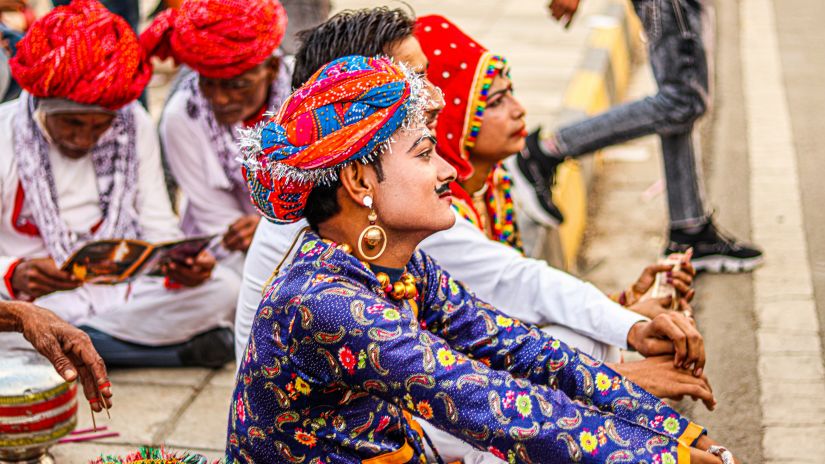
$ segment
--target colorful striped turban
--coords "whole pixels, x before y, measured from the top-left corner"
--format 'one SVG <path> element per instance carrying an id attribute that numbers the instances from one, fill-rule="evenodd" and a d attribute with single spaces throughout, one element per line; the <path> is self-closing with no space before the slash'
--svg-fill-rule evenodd
<path id="1" fill-rule="evenodd" d="M 102 107 L 111 110 L 116 110 L 133 101 L 142 93 L 152 74 L 152 68 L 139 45 L 137 38 L 128 24 L 120 17 L 111 13 L 96 0 L 74 0 L 70 5 L 57 7 L 35 22 L 17 46 L 17 53 L 10 63 L 13 76 L 22 87 L 35 97 L 67 99 L 77 103 Z"/>
<path id="2" fill-rule="evenodd" d="M 185 64 L 207 78 L 226 79 L 235 77 L 264 62 L 277 48 L 283 39 L 287 23 L 287 15 L 282 5 L 276 0 L 185 0 L 179 9 L 168 9 L 159 15 L 141 36 L 141 44 L 149 53 L 162 59 L 173 57 L 176 62 Z"/>
<path id="3" fill-rule="evenodd" d="M 457 170 L 459 182 L 467 179 L 473 174 L 473 167 L 469 159 L 469 150 L 473 148 L 480 128 L 490 86 L 494 78 L 506 70 L 508 62 L 501 56 L 492 54 L 445 17 L 438 15 L 427 15 L 417 19 L 414 33 L 429 61 L 428 77 L 433 84 L 442 90 L 446 105 L 437 119 L 437 152 Z"/>
<path id="4" fill-rule="evenodd" d="M 349 56 L 335 60 L 323 67 L 285 101 L 277 115 L 259 127 L 245 132 L 242 142 L 244 155 L 243 168 L 254 204 L 265 217 L 276 223 L 290 223 L 301 219 L 308 194 L 315 185 L 328 185 L 336 180 L 339 170 L 348 163 L 358 160 L 366 163 L 375 159 L 398 129 L 423 121 L 424 93 L 422 79 L 386 58 L 369 58 L 361 56 Z"/>

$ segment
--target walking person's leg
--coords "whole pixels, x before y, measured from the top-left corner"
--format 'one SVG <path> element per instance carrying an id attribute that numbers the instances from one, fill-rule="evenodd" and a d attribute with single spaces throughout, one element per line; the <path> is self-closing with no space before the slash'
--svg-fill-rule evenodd
<path id="1" fill-rule="evenodd" d="M 725 236 L 716 229 L 704 205 L 704 196 L 700 162 L 692 138 L 694 122 L 705 113 L 709 101 L 708 88 L 708 62 L 703 41 L 703 2 L 699 0 L 634 0 L 633 4 L 642 22 L 648 38 L 650 63 L 658 88 L 657 94 L 637 101 L 621 105 L 594 117 L 560 128 L 555 136 L 542 145 L 544 156 L 520 157 L 520 170 L 533 172 L 524 176 L 536 181 L 536 194 L 544 196 L 542 203 L 554 208 L 549 188 L 537 185 L 545 181 L 534 174 L 541 169 L 529 166 L 542 164 L 545 171 L 567 157 L 575 157 L 645 135 L 657 133 L 661 136 L 671 222 L 670 244 L 665 252 L 683 251 L 690 247 L 694 248 L 697 270 L 728 271 L 751 270 L 761 262 L 761 251 Z"/>

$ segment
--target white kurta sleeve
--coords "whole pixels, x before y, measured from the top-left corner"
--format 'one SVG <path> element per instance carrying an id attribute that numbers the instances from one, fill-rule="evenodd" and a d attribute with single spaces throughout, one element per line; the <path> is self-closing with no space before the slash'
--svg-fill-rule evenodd
<path id="1" fill-rule="evenodd" d="M 207 234 L 225 234 L 229 226 L 245 214 L 236 197 L 230 189 L 231 185 L 227 184 L 226 188 L 219 188 L 207 178 L 206 169 L 221 170 L 217 160 L 217 155 L 206 134 L 196 126 L 196 122 L 191 121 L 185 114 L 185 103 L 177 101 L 185 97 L 179 92 L 173 96 L 165 110 L 159 125 L 159 132 L 166 159 L 173 175 L 185 196 L 187 201 L 187 218 L 191 218 L 200 232 Z"/>
<path id="2" fill-rule="evenodd" d="M 595 286 L 549 266 L 546 262 L 525 257 L 509 246 L 489 239 L 467 220 L 457 216 L 456 223 L 451 229 L 437 233 L 422 242 L 421 247 L 455 278 L 463 282 L 482 299 L 515 318 L 537 325 L 553 324 L 562 325 L 594 340 L 627 349 L 627 336 L 631 326 L 645 318 L 622 307 L 611 300 Z"/>
<path id="3" fill-rule="evenodd" d="M 175 240 L 183 237 L 179 225 L 179 220 L 173 211 L 165 183 L 160 155 L 160 148 L 154 123 L 148 113 L 140 105 L 134 105 L 138 156 L 139 162 L 137 204 L 141 225 L 145 240 L 152 242 Z"/>

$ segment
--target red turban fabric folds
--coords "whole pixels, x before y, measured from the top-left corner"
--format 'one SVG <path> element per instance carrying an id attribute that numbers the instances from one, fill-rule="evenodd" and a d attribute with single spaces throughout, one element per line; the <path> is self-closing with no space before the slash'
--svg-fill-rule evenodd
<path id="1" fill-rule="evenodd" d="M 114 111 L 133 101 L 141 94 L 151 77 L 152 69 L 139 45 L 137 38 L 128 24 L 120 17 L 111 13 L 96 0 L 74 0 L 71 4 L 56 8 L 35 23 L 19 43 L 17 54 L 10 62 L 12 74 L 21 86 L 32 95 L 39 98 L 62 98 L 83 104 L 94 105 Z"/>
<path id="2" fill-rule="evenodd" d="M 179 9 L 169 9 L 160 14 L 140 38 L 142 46 L 151 54 L 163 59 L 173 57 L 176 62 L 186 64 L 204 77 L 222 79 L 233 78 L 260 64 L 275 51 L 282 41 L 287 23 L 286 11 L 277 0 L 185 0 Z"/>

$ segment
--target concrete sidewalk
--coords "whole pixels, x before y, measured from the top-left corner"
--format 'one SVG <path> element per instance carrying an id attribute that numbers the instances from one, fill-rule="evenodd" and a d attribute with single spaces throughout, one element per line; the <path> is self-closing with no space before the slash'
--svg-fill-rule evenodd
<path id="1" fill-rule="evenodd" d="M 97 424 L 119 433 L 118 437 L 83 443 L 58 445 L 51 449 L 58 463 L 82 464 L 102 454 L 123 454 L 133 451 L 142 445 L 161 445 L 177 450 L 188 450 L 201 453 L 213 460 L 222 457 L 224 447 L 226 420 L 233 385 L 234 365 L 215 371 L 201 369 L 152 369 L 118 370 L 111 373 L 115 404 L 110 422 L 98 414 Z M 477 0 L 469 7 L 466 1 L 458 0 L 440 1 L 409 1 L 416 14 L 440 13 L 450 18 L 489 48 L 508 57 L 512 65 L 512 74 L 518 96 L 527 108 L 530 128 L 540 125 L 553 128 L 559 117 L 565 90 L 583 58 L 589 31 L 588 23 L 603 10 L 608 0 L 589 0 L 582 3 L 582 8 L 572 28 L 566 31 L 548 16 L 545 0 Z M 150 89 L 153 115 L 157 116 L 168 91 L 169 77 L 160 72 Z M 334 2 L 337 9 L 376 6 L 387 2 L 356 0 L 339 0 Z M 78 429 L 90 427 L 91 421 L 87 410 L 80 408 Z M 388 5 L 404 7 L 400 2 Z"/>

